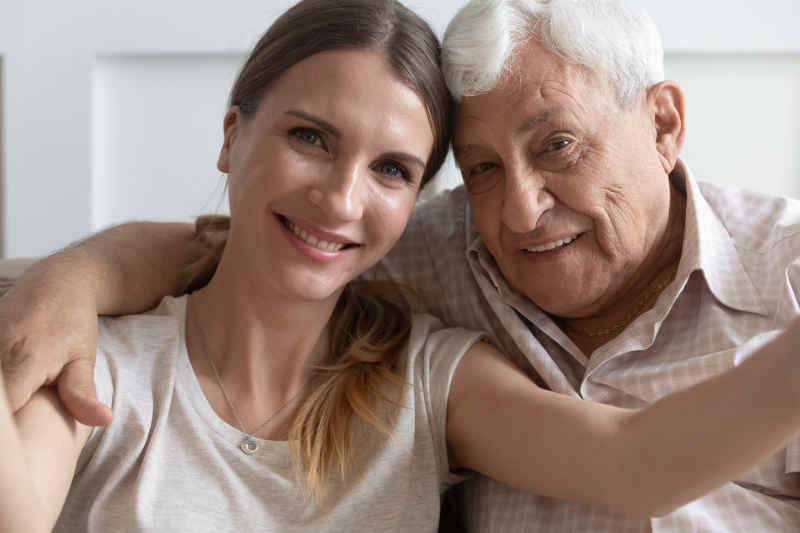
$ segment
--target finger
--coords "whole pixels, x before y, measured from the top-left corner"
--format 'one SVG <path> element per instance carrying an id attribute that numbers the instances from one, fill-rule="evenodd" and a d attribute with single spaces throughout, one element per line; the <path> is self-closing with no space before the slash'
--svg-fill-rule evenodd
<path id="1" fill-rule="evenodd" d="M 93 363 L 87 359 L 76 359 L 66 365 L 58 379 L 57 386 L 59 395 L 65 406 L 78 421 L 89 426 L 105 426 L 111 421 L 113 414 L 111 409 L 98 400 L 94 382 Z"/>
<path id="2" fill-rule="evenodd" d="M 46 382 L 46 374 L 38 373 L 26 341 L 22 340 L 14 343 L 2 353 L 2 372 L 10 408 L 15 412 L 28 403 L 31 396 Z"/>

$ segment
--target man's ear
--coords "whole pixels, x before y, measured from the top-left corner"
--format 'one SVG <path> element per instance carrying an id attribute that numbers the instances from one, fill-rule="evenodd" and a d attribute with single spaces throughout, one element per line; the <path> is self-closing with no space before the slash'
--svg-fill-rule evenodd
<path id="1" fill-rule="evenodd" d="M 233 143 L 236 138 L 238 129 L 241 122 L 241 113 L 238 106 L 232 106 L 228 111 L 225 116 L 223 123 L 224 138 L 218 159 L 217 168 L 224 173 L 228 173 L 230 166 L 230 154 Z"/>
<path id="2" fill-rule="evenodd" d="M 684 143 L 686 130 L 684 100 L 683 92 L 675 81 L 663 81 L 647 89 L 647 100 L 652 114 L 656 137 L 656 147 L 662 166 L 666 173 L 670 173 L 675 166 L 679 154 Z"/>

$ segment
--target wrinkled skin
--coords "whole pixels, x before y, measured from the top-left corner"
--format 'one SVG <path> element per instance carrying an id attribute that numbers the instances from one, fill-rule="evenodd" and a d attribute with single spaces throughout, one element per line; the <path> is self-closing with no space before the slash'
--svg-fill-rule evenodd
<path id="1" fill-rule="evenodd" d="M 673 82 L 663 82 L 642 93 L 631 102 L 621 105 L 609 80 L 583 67 L 564 62 L 533 41 L 517 51 L 513 74 L 507 74 L 496 88 L 484 94 L 463 99 L 458 105 L 454 150 L 466 184 L 477 229 L 510 285 L 550 314 L 569 319 L 611 320 L 623 313 L 668 263 L 676 261 L 681 252 L 683 210 L 682 197 L 670 184 L 668 176 L 675 165 L 684 135 L 682 94 Z"/>

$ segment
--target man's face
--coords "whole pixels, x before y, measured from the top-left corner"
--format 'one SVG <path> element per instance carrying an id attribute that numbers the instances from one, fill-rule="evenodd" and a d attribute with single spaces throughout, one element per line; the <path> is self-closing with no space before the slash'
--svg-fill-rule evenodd
<path id="1" fill-rule="evenodd" d="M 568 64 L 532 41 L 515 52 L 514 72 L 489 93 L 464 99 L 458 106 L 454 146 L 457 161 L 467 186 L 476 227 L 510 285 L 551 314 L 566 317 L 588 317 L 613 306 L 638 279 L 648 275 L 643 266 L 651 264 L 667 225 L 669 206 L 668 173 L 656 147 L 657 125 L 652 102 L 645 93 L 624 107 L 619 104 L 615 91 L 607 79 L 579 66 Z"/>

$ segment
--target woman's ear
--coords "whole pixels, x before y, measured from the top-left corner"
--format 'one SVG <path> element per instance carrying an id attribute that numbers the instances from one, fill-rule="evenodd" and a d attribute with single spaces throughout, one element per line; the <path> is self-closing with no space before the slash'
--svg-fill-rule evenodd
<path id="1" fill-rule="evenodd" d="M 656 134 L 656 148 L 660 158 L 662 166 L 667 174 L 673 170 L 685 140 L 686 127 L 685 120 L 684 97 L 682 91 L 675 81 L 663 81 L 647 89 L 648 101 L 652 115 Z"/>
<path id="2" fill-rule="evenodd" d="M 228 111 L 225 116 L 223 123 L 224 138 L 218 159 L 217 168 L 224 173 L 228 173 L 230 166 L 230 154 L 233 143 L 236 139 L 237 131 L 240 125 L 241 119 L 241 113 L 238 106 L 232 106 Z"/>

